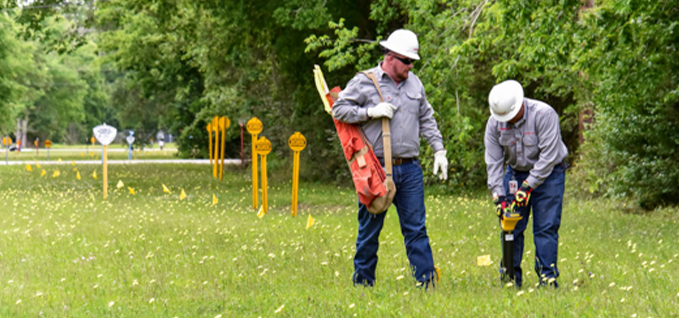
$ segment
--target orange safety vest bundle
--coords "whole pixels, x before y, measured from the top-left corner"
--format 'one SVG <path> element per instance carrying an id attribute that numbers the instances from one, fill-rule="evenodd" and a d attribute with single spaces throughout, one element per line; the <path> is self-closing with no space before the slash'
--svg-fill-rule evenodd
<path id="1" fill-rule="evenodd" d="M 395 186 L 391 177 L 391 158 L 390 147 L 385 147 L 385 161 L 388 161 L 386 174 L 374 153 L 372 147 L 365 137 L 359 125 L 344 123 L 333 118 L 346 160 L 352 173 L 352 177 L 360 203 L 365 205 L 370 213 L 377 214 L 385 212 L 392 203 L 396 190 Z M 332 107 L 341 89 L 337 86 L 328 92 L 321 70 L 317 65 L 314 73 L 317 87 L 327 111 L 331 113 Z M 383 119 L 387 121 L 387 125 L 383 125 L 383 129 L 389 130 L 388 119 Z"/>

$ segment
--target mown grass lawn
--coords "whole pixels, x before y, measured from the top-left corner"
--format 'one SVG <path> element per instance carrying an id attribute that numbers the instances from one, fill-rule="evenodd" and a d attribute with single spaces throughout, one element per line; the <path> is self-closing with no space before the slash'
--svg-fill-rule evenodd
<path id="1" fill-rule="evenodd" d="M 566 197 L 559 249 L 560 289 L 535 289 L 538 279 L 532 270 L 535 249 L 529 236 L 523 270 L 527 273 L 523 289 L 501 287 L 497 267 L 500 257 L 499 230 L 493 210 L 485 195 L 459 196 L 432 194 L 427 196 L 428 228 L 437 265 L 442 269 L 442 283 L 434 290 L 419 290 L 411 277 L 396 213 L 390 212 L 382 233 L 376 286 L 370 289 L 351 285 L 352 263 L 357 226 L 354 190 L 321 184 L 301 183 L 299 200 L 301 209 L 297 218 L 290 217 L 290 180 L 269 180 L 270 212 L 259 220 L 252 206 L 249 172 L 230 167 L 223 182 L 212 180 L 211 167 L 195 165 L 109 165 L 109 199 L 102 201 L 101 166 L 49 166 L 44 177 L 34 165 L 33 173 L 20 166 L 0 167 L 0 317 L 352 317 L 679 317 L 679 236 L 676 207 L 645 214 L 625 214 L 623 204 L 606 200 L 580 201 Z M 490 254 L 494 263 L 487 267 L 476 266 L 477 256 Z M 317 223 L 305 230 L 309 213 Z M 170 194 L 162 192 L 162 183 L 172 190 Z M 178 200 L 182 188 L 189 197 Z M 125 185 L 119 189 L 115 186 L 119 180 Z M 59 177 L 53 177 L 55 169 L 60 169 Z M 82 174 L 77 181 L 75 168 Z M 91 177 L 96 168 L 98 179 Z"/>

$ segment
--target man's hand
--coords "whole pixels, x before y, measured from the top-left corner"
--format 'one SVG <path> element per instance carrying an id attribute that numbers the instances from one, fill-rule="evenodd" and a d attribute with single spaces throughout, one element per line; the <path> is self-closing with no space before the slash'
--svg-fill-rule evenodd
<path id="1" fill-rule="evenodd" d="M 515 196 L 516 205 L 522 207 L 524 207 L 528 205 L 531 195 L 531 193 L 533 190 L 526 181 L 523 181 L 522 185 L 516 193 Z"/>
<path id="2" fill-rule="evenodd" d="M 393 105 L 389 103 L 383 102 L 382 102 L 371 108 L 368 108 L 367 113 L 369 117 L 373 118 L 386 117 L 391 119 L 393 116 L 395 109 L 396 111 L 396 106 Z"/>
<path id="3" fill-rule="evenodd" d="M 507 213 L 511 214 L 513 212 L 513 208 L 512 201 L 507 199 L 505 196 L 499 196 L 494 198 L 494 203 L 496 207 L 496 212 L 498 216 L 500 218 Z"/>
<path id="4" fill-rule="evenodd" d="M 435 176 L 438 172 L 439 168 L 441 169 L 441 173 L 439 177 L 440 180 L 446 180 L 447 178 L 448 162 L 446 158 L 446 155 L 447 151 L 445 150 L 441 150 L 435 153 L 434 172 Z"/>

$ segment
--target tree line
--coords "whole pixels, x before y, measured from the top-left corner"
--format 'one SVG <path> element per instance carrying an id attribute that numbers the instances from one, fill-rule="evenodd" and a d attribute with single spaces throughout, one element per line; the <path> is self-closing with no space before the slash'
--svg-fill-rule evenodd
<path id="1" fill-rule="evenodd" d="M 382 57 L 377 42 L 399 27 L 418 33 L 422 60 L 415 64 L 414 72 L 422 79 L 442 132 L 450 161 L 449 181 L 441 188 L 454 190 L 484 187 L 483 132 L 489 113 L 486 99 L 493 84 L 511 77 L 523 83 L 527 96 L 545 101 L 557 110 L 573 167 L 572 181 L 585 197 L 603 195 L 634 200 L 647 209 L 679 202 L 679 170 L 675 164 L 679 158 L 679 57 L 677 52 L 679 0 L 655 1 L 586 0 L 536 1 L 478 0 L 432 0 L 318 1 L 308 0 L 264 1 L 114 0 L 83 3 L 79 6 L 64 6 L 61 0 L 35 1 L 31 5 L 56 5 L 40 9 L 13 9 L 0 16 L 0 41 L 7 44 L 0 48 L 0 125 L 10 126 L 20 117 L 42 129 L 41 117 L 54 113 L 64 120 L 43 122 L 50 131 L 66 138 L 70 124 L 88 126 L 87 119 L 107 120 L 129 128 L 148 131 L 164 127 L 177 135 L 181 157 L 207 157 L 207 125 L 211 116 L 228 115 L 234 124 L 257 115 L 264 124 L 264 133 L 277 146 L 269 157 L 274 168 L 291 165 L 285 142 L 294 131 L 301 131 L 309 140 L 303 159 L 302 179 L 345 182 L 349 178 L 330 119 L 319 102 L 311 72 L 314 63 L 323 66 L 329 86 L 343 86 L 357 71 L 375 66 Z M 237 157 L 239 129 L 230 129 L 228 154 Z M 424 169 L 431 169 L 433 152 L 423 145 L 422 154 Z M 4 8 L 17 8 L 13 1 L 4 1 Z M 86 72 L 71 65 L 89 65 Z M 435 184 L 430 174 L 425 181 Z"/>

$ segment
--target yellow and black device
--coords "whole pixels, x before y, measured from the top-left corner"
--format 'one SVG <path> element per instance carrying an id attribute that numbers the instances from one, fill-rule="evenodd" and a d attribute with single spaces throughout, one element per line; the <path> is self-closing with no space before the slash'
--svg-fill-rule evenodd
<path id="1" fill-rule="evenodd" d="M 510 206 L 500 213 L 500 222 L 502 229 L 502 248 L 503 254 L 501 272 L 501 278 L 504 283 L 514 282 L 515 278 L 514 265 L 514 236 L 513 232 L 517 223 L 522 219 L 522 217 L 519 212 L 515 211 L 516 202 L 514 200 Z"/>

